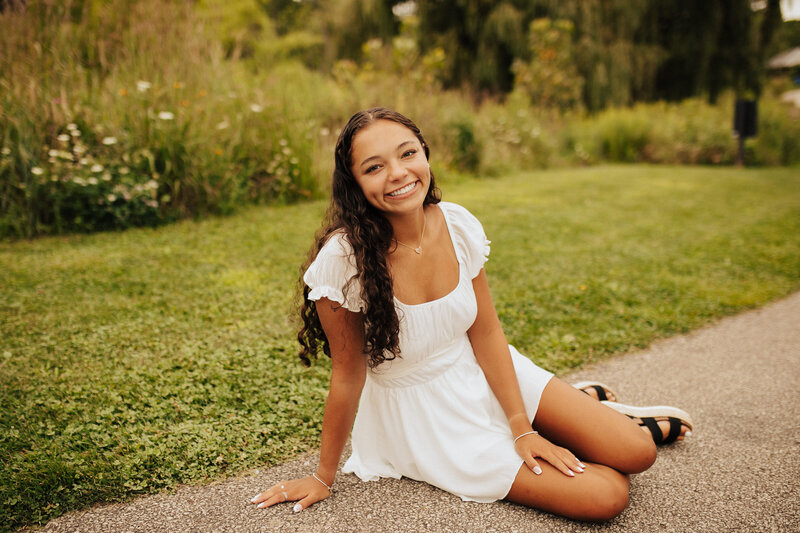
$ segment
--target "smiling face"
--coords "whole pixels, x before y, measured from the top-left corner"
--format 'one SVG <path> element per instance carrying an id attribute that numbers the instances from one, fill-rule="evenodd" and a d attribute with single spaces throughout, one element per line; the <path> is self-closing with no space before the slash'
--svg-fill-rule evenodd
<path id="1" fill-rule="evenodd" d="M 420 141 L 412 131 L 401 124 L 390 120 L 380 119 L 358 131 L 352 141 L 351 156 L 351 171 L 362 190 L 368 202 L 388 216 L 395 214 L 408 214 L 422 206 L 430 184 L 430 170 L 424 150 Z"/>

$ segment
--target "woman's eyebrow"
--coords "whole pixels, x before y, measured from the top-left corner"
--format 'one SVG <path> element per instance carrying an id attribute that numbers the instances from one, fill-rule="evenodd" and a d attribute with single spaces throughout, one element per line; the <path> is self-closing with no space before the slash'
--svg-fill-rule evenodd
<path id="1" fill-rule="evenodd" d="M 411 144 L 412 145 L 414 144 L 413 140 L 408 140 L 399 144 L 395 149 L 397 151 L 403 149 L 407 145 Z M 366 158 L 358 165 L 361 166 L 371 161 L 380 159 L 380 156 L 376 155 Z"/>

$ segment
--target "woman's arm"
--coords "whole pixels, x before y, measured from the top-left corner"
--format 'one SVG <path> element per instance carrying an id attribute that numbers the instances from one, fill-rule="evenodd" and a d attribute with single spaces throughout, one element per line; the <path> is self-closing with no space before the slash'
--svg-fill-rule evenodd
<path id="1" fill-rule="evenodd" d="M 360 314 L 350 312 L 336 303 L 324 298 L 317 302 L 316 307 L 331 350 L 332 368 L 330 386 L 323 419 L 319 468 L 317 474 L 329 485 L 333 484 L 341 455 L 354 421 L 360 396 L 366 377 L 366 360 L 363 350 L 363 320 Z"/>
<path id="2" fill-rule="evenodd" d="M 317 312 L 329 343 L 332 362 L 331 380 L 323 418 L 319 466 L 316 475 L 320 480 L 310 476 L 295 480 L 278 483 L 250 500 L 263 508 L 287 501 L 300 500 L 293 509 L 297 512 L 329 496 L 330 492 L 323 483 L 329 486 L 333 484 L 341 455 L 353 424 L 366 376 L 366 359 L 363 353 L 363 320 L 361 314 L 350 312 L 336 302 L 323 298 L 316 302 Z"/>
<path id="3" fill-rule="evenodd" d="M 505 335 L 493 304 L 485 272 L 482 268 L 480 272 L 473 280 L 473 287 L 477 301 L 477 316 L 468 333 L 476 358 L 483 371 L 489 385 L 503 409 L 508 419 L 514 438 L 532 431 L 532 422 L 527 415 Z M 531 470 L 538 474 L 541 470 L 534 457 L 541 457 L 567 475 L 573 475 L 573 471 L 581 472 L 580 463 L 576 461 L 573 454 L 566 449 L 556 446 L 537 434 L 529 434 L 515 441 L 515 448 Z"/>

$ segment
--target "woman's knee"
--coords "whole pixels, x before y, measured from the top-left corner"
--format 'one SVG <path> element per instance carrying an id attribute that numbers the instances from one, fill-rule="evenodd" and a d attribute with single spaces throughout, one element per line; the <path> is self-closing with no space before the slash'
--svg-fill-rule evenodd
<path id="1" fill-rule="evenodd" d="M 604 521 L 613 519 L 621 513 L 627 507 L 629 500 L 629 483 L 626 477 L 619 476 L 618 478 L 611 480 L 604 486 L 602 490 L 595 491 L 590 501 L 584 502 L 587 504 L 584 508 L 584 515 L 580 519 L 588 521 Z"/>
<path id="2" fill-rule="evenodd" d="M 639 429 L 637 434 L 626 447 L 626 464 L 623 470 L 625 473 L 632 474 L 643 472 L 652 466 L 656 460 L 657 456 L 657 449 L 653 440 L 649 435 Z"/>

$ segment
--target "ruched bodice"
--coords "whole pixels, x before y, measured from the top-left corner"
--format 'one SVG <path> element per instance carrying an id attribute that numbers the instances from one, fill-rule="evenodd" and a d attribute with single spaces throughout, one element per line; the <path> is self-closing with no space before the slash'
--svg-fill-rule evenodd
<path id="1" fill-rule="evenodd" d="M 444 215 L 458 262 L 459 274 L 457 286 L 442 298 L 410 306 L 394 299 L 400 323 L 400 356 L 369 370 L 352 433 L 353 452 L 342 471 L 356 473 L 363 481 L 403 476 L 427 482 L 469 500 L 485 502 L 503 498 L 510 488 L 522 461 L 514 450 L 511 431 L 502 409 L 491 390 L 476 359 L 467 333 L 477 315 L 477 304 L 472 282 L 488 259 L 489 243 L 479 222 L 464 207 L 442 201 L 439 206 Z M 344 235 L 335 233 L 324 246 L 304 276 L 312 300 L 326 297 L 355 312 L 363 310 L 352 251 Z M 534 418 L 541 393 L 551 376 L 509 346 L 529 418 Z"/>

